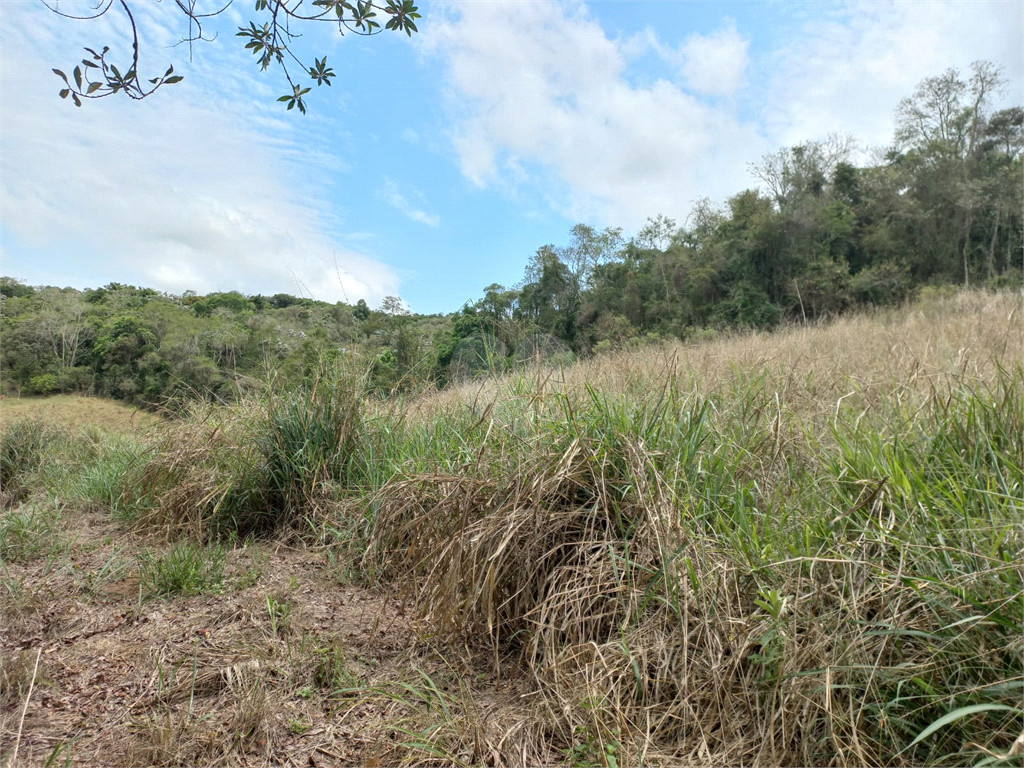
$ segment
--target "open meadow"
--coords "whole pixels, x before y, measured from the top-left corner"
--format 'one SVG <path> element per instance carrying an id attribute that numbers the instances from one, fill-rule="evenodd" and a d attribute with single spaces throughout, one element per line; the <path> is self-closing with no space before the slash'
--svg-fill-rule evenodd
<path id="1" fill-rule="evenodd" d="M 915 303 L 767 333 L 738 333 L 695 345 L 663 344 L 601 355 L 567 368 L 528 369 L 402 399 L 368 399 L 359 374 L 328 366 L 304 390 L 265 393 L 232 407 L 197 404 L 179 421 L 87 410 L 88 399 L 58 409 L 59 398 L 2 402 L 0 761 L 5 765 L 367 765 L 822 765 L 1020 765 L 1024 748 L 1024 365 L 1020 291 L 927 292 Z"/>

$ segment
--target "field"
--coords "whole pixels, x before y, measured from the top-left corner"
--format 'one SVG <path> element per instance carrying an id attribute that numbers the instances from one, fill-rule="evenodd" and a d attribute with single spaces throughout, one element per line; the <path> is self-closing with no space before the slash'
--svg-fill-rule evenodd
<path id="1" fill-rule="evenodd" d="M 161 424 L 163 420 L 151 413 L 112 400 L 71 395 L 56 395 L 49 397 L 4 398 L 0 403 L 0 429 L 13 421 L 40 420 L 70 428 L 89 426 L 116 433 L 131 433 Z"/>
<path id="2" fill-rule="evenodd" d="M 79 403 L 4 400 L 0 609 L 3 614 L 0 743 L 4 765 L 966 765 L 1020 765 L 1024 742 L 1024 468 L 1024 380 L 1019 292 L 932 294 L 902 309 L 855 315 L 825 324 L 605 355 L 568 368 L 530 370 L 398 401 L 364 399 L 357 373 L 325 368 L 303 392 L 273 393 L 232 408 L 197 406 L 187 418 L 160 427 L 97 410 L 99 426 L 68 429 Z M 33 408 L 37 421 L 13 419 L 17 408 Z"/>

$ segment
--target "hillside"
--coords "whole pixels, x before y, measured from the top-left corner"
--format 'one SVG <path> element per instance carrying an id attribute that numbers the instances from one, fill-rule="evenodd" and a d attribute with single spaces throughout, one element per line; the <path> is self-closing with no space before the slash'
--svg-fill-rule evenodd
<path id="1" fill-rule="evenodd" d="M 407 398 L 365 399 L 366 376 L 327 360 L 300 389 L 246 397 L 238 406 L 197 405 L 160 435 L 84 437 L 45 424 L 3 439 L 5 481 L 26 489 L 2 514 L 3 748 L 28 766 L 70 759 L 74 764 L 549 765 L 914 765 L 1013 764 L 1021 743 L 1021 643 L 1024 366 L 1019 292 L 931 292 L 915 303 L 777 331 L 736 333 L 698 344 L 669 343 L 607 354 L 569 366 L 539 366 Z"/>

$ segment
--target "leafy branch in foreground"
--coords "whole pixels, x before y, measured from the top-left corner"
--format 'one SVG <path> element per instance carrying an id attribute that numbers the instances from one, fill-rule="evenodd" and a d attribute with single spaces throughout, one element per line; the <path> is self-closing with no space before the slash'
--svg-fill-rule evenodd
<path id="1" fill-rule="evenodd" d="M 340 34 L 351 33 L 369 37 L 384 31 L 403 31 L 409 36 L 418 31 L 416 21 L 421 15 L 412 0 L 384 0 L 383 4 L 368 0 L 314 0 L 308 11 L 302 9 L 303 0 L 255 0 L 255 10 L 261 22 L 253 21 L 239 27 L 236 36 L 248 39 L 244 47 L 257 56 L 261 69 L 266 70 L 275 63 L 280 68 L 291 90 L 277 100 L 305 113 L 306 107 L 303 97 L 312 89 L 296 82 L 295 65 L 318 86 L 330 84 L 336 73 L 327 63 L 327 57 L 315 58 L 312 66 L 303 63 L 290 47 L 301 34 L 293 30 L 292 23 L 325 22 L 336 24 Z M 132 64 L 123 72 L 105 59 L 111 48 L 104 46 L 100 52 L 90 48 L 84 49 L 91 55 L 74 68 L 70 77 L 60 69 L 52 70 L 65 83 L 59 94 L 64 99 L 71 97 L 76 106 L 81 106 L 84 99 L 95 99 L 123 93 L 136 100 L 147 98 L 164 85 L 180 82 L 184 78 L 173 74 L 173 65 L 160 77 L 142 79 L 139 74 L 140 40 L 131 0 L 103 0 L 87 15 L 72 15 L 43 0 L 48 9 L 65 18 L 76 20 L 98 19 L 118 7 L 130 22 L 132 42 Z M 215 36 L 207 36 L 204 26 L 209 19 L 222 15 L 235 1 L 229 0 L 222 6 L 207 12 L 199 11 L 196 0 L 175 0 L 176 7 L 188 21 L 188 33 L 180 40 L 191 48 L 194 42 L 214 40 Z"/>

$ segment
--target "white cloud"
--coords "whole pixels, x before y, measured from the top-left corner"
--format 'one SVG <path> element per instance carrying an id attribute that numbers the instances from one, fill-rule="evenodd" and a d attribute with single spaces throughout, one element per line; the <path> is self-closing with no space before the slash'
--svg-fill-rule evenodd
<path id="1" fill-rule="evenodd" d="M 411 220 L 436 228 L 440 223 L 440 218 L 435 215 L 429 214 L 411 204 L 399 190 L 396 184 L 391 179 L 386 179 L 382 189 L 382 194 L 389 204 Z M 418 197 L 422 198 L 422 194 L 417 193 Z"/>
<path id="2" fill-rule="evenodd" d="M 741 86 L 748 63 L 749 41 L 742 37 L 733 26 L 719 32 L 706 36 L 695 34 L 689 37 L 681 49 L 683 61 L 682 68 L 691 89 L 698 92 L 715 95 L 731 95 Z"/>
<path id="3" fill-rule="evenodd" d="M 964 3 L 862 1 L 830 6 L 809 3 L 803 28 L 794 28 L 773 52 L 752 58 L 747 39 L 731 25 L 708 36 L 693 34 L 675 49 L 649 30 L 623 38 L 610 38 L 580 1 L 535 0 L 525 7 L 517 0 L 454 3 L 436 10 L 420 41 L 424 51 L 441 59 L 446 68 L 451 125 L 450 139 L 464 175 L 476 184 L 520 188 L 533 184 L 537 195 L 568 216 L 633 227 L 659 212 L 682 220 L 697 197 L 724 198 L 754 184 L 746 165 L 772 150 L 836 132 L 852 134 L 864 144 L 886 143 L 892 135 L 894 107 L 924 78 L 980 58 L 1004 64 L 1014 102 L 1020 102 L 1022 80 L 1021 3 L 993 0 Z M 635 85 L 630 63 L 653 51 L 684 78 L 688 91 L 668 77 L 651 82 L 652 71 L 644 71 L 644 85 Z M 709 102 L 693 94 L 730 97 Z"/>
<path id="4" fill-rule="evenodd" d="M 682 218 L 698 196 L 731 194 L 746 185 L 745 161 L 750 150 L 767 149 L 754 127 L 740 123 L 731 113 L 707 105 L 668 80 L 658 80 L 648 87 L 633 87 L 626 79 L 627 60 L 637 41 L 612 41 L 581 4 L 531 3 L 526 14 L 521 2 L 509 2 L 463 3 L 445 16 L 437 14 L 421 40 L 425 50 L 445 58 L 455 123 L 451 137 L 464 174 L 477 184 L 515 183 L 523 168 L 535 168 L 534 179 L 552 197 L 554 206 L 577 219 L 594 217 L 631 226 L 658 212 Z"/>
<path id="5" fill-rule="evenodd" d="M 337 227 L 333 212 L 318 203 L 316 182 L 303 178 L 298 169 L 314 165 L 339 170 L 339 162 L 310 149 L 309 133 L 324 128 L 315 118 L 300 126 L 266 115 L 267 83 L 249 75 L 253 65 L 219 42 L 203 45 L 201 63 L 187 70 L 189 87 L 169 86 L 156 97 L 139 104 L 115 97 L 85 104 L 80 110 L 56 97 L 57 82 L 49 67 L 68 63 L 83 46 L 118 36 L 114 18 L 92 22 L 90 28 L 56 17 L 37 4 L 7 4 L 3 34 L 3 63 L 0 81 L 5 103 L 0 156 L 0 218 L 16 244 L 6 249 L 3 269 L 10 274 L 40 274 L 35 262 L 47 262 L 46 282 L 81 286 L 102 281 L 134 282 L 173 292 L 235 289 L 248 293 L 294 292 L 326 300 L 363 298 L 372 303 L 398 291 L 398 277 L 386 266 L 335 244 L 332 234 Z M 146 60 L 162 73 L 167 61 L 183 52 L 165 50 L 157 43 L 178 40 L 161 15 L 176 10 L 168 4 L 138 4 L 136 15 L 151 41 Z M 244 99 L 227 99 L 224 93 L 245 93 Z"/>
<path id="6" fill-rule="evenodd" d="M 789 44 L 777 50 L 766 68 L 776 74 L 768 83 L 767 99 L 761 106 L 767 131 L 781 144 L 788 145 L 834 132 L 849 133 L 868 145 L 888 144 L 894 127 L 894 111 L 900 99 L 910 95 L 918 83 L 953 66 L 966 75 L 971 61 L 988 60 L 1001 64 L 1009 80 L 1008 103 L 1020 104 L 1024 95 L 1024 49 L 1021 45 L 1022 3 L 1016 2 L 977 0 L 970 2 L 858 2 L 842 4 L 836 12 L 808 22 Z"/>

